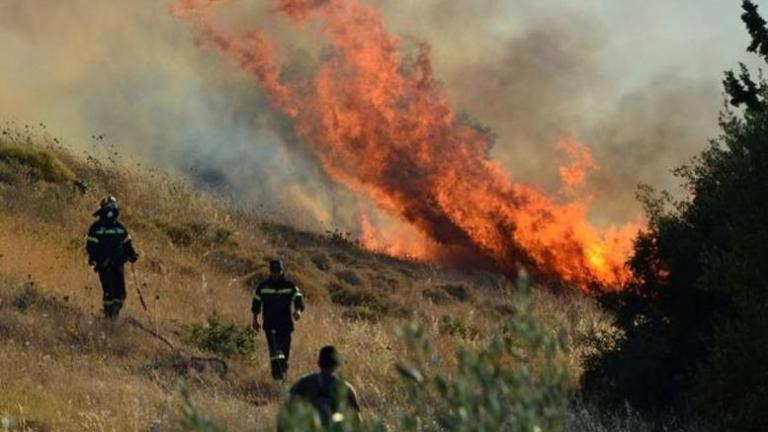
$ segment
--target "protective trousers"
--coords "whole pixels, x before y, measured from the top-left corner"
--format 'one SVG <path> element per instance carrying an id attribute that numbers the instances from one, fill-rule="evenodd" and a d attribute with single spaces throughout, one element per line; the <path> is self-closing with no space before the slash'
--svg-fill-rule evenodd
<path id="1" fill-rule="evenodd" d="M 291 346 L 291 332 L 280 331 L 275 329 L 265 329 L 270 358 L 272 377 L 277 380 L 282 380 L 286 378 Z"/>
<path id="2" fill-rule="evenodd" d="M 98 272 L 103 291 L 103 310 L 105 318 L 113 320 L 117 319 L 126 297 L 124 273 L 124 266 L 114 266 L 99 268 Z"/>

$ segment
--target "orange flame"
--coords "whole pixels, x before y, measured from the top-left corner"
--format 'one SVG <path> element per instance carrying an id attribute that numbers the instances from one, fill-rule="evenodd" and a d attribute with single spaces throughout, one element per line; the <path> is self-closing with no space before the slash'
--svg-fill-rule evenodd
<path id="1" fill-rule="evenodd" d="M 191 21 L 203 40 L 255 76 L 276 107 L 293 120 L 297 133 L 314 153 L 330 177 L 367 196 L 378 205 L 446 249 L 462 251 L 467 257 L 482 258 L 486 264 L 513 274 L 522 263 L 540 276 L 555 278 L 585 289 L 594 282 L 617 288 L 630 275 L 624 264 L 631 251 L 633 234 L 643 225 L 635 222 L 618 228 L 600 229 L 587 222 L 587 199 L 561 205 L 528 185 L 511 183 L 509 174 L 487 156 L 492 144 L 484 133 L 457 118 L 447 100 L 446 94 L 434 80 L 428 46 L 422 45 L 415 59 L 401 55 L 399 39 L 386 31 L 378 11 L 355 0 L 277 0 L 275 10 L 297 24 L 315 19 L 333 48 L 310 81 L 281 82 L 275 45 L 260 30 L 237 35 L 212 20 L 211 11 L 225 0 L 182 0 L 173 7 L 173 13 Z M 588 171 L 594 167 L 590 153 L 571 140 L 561 145 L 575 162 L 560 171 L 567 191 L 583 185 Z M 366 245 L 398 254 L 414 253 L 414 248 L 393 248 L 364 216 L 361 220 Z M 418 254 L 429 254 L 427 249 L 416 249 Z M 388 240 L 400 234 L 387 233 Z"/>
<path id="2" fill-rule="evenodd" d="M 571 159 L 570 163 L 559 167 L 559 174 L 564 187 L 564 194 L 568 196 L 574 195 L 579 188 L 583 187 L 586 182 L 589 173 L 597 167 L 589 148 L 579 143 L 573 139 L 570 138 L 561 140 L 558 144 L 558 148 L 567 155 Z"/>
<path id="3" fill-rule="evenodd" d="M 364 211 L 359 212 L 360 243 L 367 249 L 393 256 L 416 260 L 427 260 L 431 258 L 430 247 L 432 247 L 431 241 L 423 236 L 419 231 L 408 225 L 401 224 L 377 226 L 373 222 L 370 215 Z"/>

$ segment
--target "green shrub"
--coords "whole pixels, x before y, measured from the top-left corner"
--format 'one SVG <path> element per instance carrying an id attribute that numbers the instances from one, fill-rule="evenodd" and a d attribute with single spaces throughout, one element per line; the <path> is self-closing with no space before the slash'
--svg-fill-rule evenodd
<path id="1" fill-rule="evenodd" d="M 317 278 L 312 277 L 302 271 L 294 271 L 287 275 L 288 279 L 292 280 L 298 287 L 307 301 L 313 303 L 317 303 L 328 302 L 329 298 L 329 293 L 317 280 Z"/>
<path id="2" fill-rule="evenodd" d="M 332 262 L 330 258 L 326 253 L 322 252 L 317 252 L 312 255 L 311 260 L 316 267 L 322 271 L 327 271 L 331 270 L 332 266 Z"/>
<path id="3" fill-rule="evenodd" d="M 459 284 L 448 284 L 425 289 L 422 293 L 423 297 L 435 304 L 442 305 L 458 301 L 459 302 L 467 302 L 473 298 L 470 290 L 467 286 Z"/>
<path id="4" fill-rule="evenodd" d="M 623 292 L 604 296 L 602 303 L 613 313 L 624 336 L 591 362 L 584 380 L 585 387 L 617 404 L 628 402 L 640 410 L 654 413 L 679 404 L 692 405 L 699 417 L 707 418 L 721 430 L 757 431 L 765 429 L 768 419 L 765 408 L 768 404 L 768 338 L 766 312 L 768 304 L 768 202 L 765 198 L 768 181 L 768 82 L 761 75 L 755 80 L 744 64 L 738 72 L 727 72 L 724 83 L 729 100 L 738 110 L 727 108 L 720 118 L 722 134 L 710 147 L 675 173 L 682 179 L 688 198 L 676 203 L 665 193 L 657 197 L 649 187 L 641 191 L 649 220 L 648 229 L 637 238 L 630 266 L 634 277 Z M 749 49 L 768 60 L 768 31 L 753 2 L 744 0 L 742 17 L 753 39 Z"/>
<path id="5" fill-rule="evenodd" d="M 19 290 L 14 293 L 11 298 L 11 305 L 21 312 L 25 312 L 31 308 L 35 307 L 51 311 L 59 310 L 66 307 L 65 302 L 68 301 L 68 296 L 64 297 L 64 302 L 53 297 L 48 297 L 43 294 L 34 281 L 30 280 L 22 284 Z"/>
<path id="6" fill-rule="evenodd" d="M 363 280 L 358 273 L 353 270 L 347 269 L 346 270 L 342 270 L 334 273 L 337 278 L 341 281 L 350 285 L 359 286 L 363 284 Z"/>
<path id="7" fill-rule="evenodd" d="M 472 297 L 470 289 L 465 285 L 457 284 L 459 285 L 450 284 L 441 286 L 441 289 L 450 295 L 450 296 L 459 301 L 464 302 L 470 301 Z"/>
<path id="8" fill-rule="evenodd" d="M 446 315 L 441 317 L 439 324 L 439 329 L 442 334 L 446 334 L 470 340 L 475 339 L 480 335 L 480 331 L 474 326 L 459 317 L 454 317 Z"/>
<path id="9" fill-rule="evenodd" d="M 398 273 L 388 269 L 383 268 L 381 269 L 376 269 L 370 277 L 372 287 L 377 290 L 393 293 L 398 292 L 403 292 L 401 290 L 409 286 L 409 281 L 402 277 Z"/>
<path id="10" fill-rule="evenodd" d="M 381 294 L 368 290 L 356 288 L 351 288 L 336 284 L 331 284 L 328 289 L 330 296 L 332 302 L 341 306 L 354 307 L 365 307 L 372 311 L 384 314 L 390 310 L 390 304 L 385 300 Z"/>
<path id="11" fill-rule="evenodd" d="M 383 318 L 383 314 L 381 310 L 373 310 L 366 306 L 356 306 L 342 312 L 342 318 L 352 321 L 362 321 L 369 322 L 373 323 L 378 322 Z"/>
<path id="12" fill-rule="evenodd" d="M 168 223 L 163 221 L 153 221 L 154 225 L 164 233 L 174 245 L 181 247 L 189 247 L 195 245 L 206 247 L 236 247 L 237 243 L 232 240 L 233 233 L 225 228 L 213 227 L 210 223 L 197 221 L 177 224 Z"/>
<path id="13" fill-rule="evenodd" d="M 395 366 L 402 378 L 408 406 L 388 419 L 379 418 L 363 424 L 353 421 L 342 421 L 325 428 L 320 423 L 318 415 L 306 404 L 284 404 L 277 415 L 281 432 L 381 432 L 392 429 L 384 425 L 386 420 L 398 426 L 393 430 L 412 432 L 442 431 L 455 432 L 493 431 L 526 432 L 558 432 L 563 430 L 568 400 L 569 369 L 565 360 L 568 348 L 564 336 L 555 337 L 535 320 L 531 312 L 529 289 L 524 277 L 518 283 L 520 293 L 515 302 L 516 312 L 489 341 L 476 351 L 461 348 L 457 359 L 458 369 L 443 374 L 438 366 L 442 362 L 426 333 L 415 324 L 402 329 L 402 336 L 407 348 L 406 361 Z M 184 430 L 199 431 L 223 431 L 198 412 L 190 402 L 187 394 L 184 410 Z M 346 419 L 355 417 L 347 412 Z"/>
<path id="14" fill-rule="evenodd" d="M 243 276 L 255 271 L 259 267 L 258 260 L 250 256 L 244 255 L 238 251 L 226 249 L 216 249 L 205 256 L 205 262 L 220 271 L 238 276 Z"/>
<path id="15" fill-rule="evenodd" d="M 251 328 L 229 323 L 224 323 L 218 315 L 215 314 L 208 318 L 206 324 L 195 324 L 191 325 L 186 328 L 185 340 L 189 343 L 203 350 L 227 356 L 244 355 L 252 354 L 255 350 L 255 344 L 256 340 L 255 335 Z"/>
<path id="16" fill-rule="evenodd" d="M 403 336 L 408 347 L 410 359 L 398 365 L 398 370 L 407 381 L 410 409 L 402 418 L 401 430 L 450 431 L 517 431 L 521 432 L 540 431 L 562 431 L 568 400 L 569 369 L 565 360 L 568 350 L 566 337 L 562 331 L 555 336 L 536 321 L 531 311 L 531 302 L 528 280 L 522 276 L 518 282 L 518 293 L 515 304 L 515 312 L 481 348 L 475 351 L 464 348 L 459 350 L 457 371 L 450 374 L 440 374 L 434 366 L 440 363 L 440 359 L 423 330 L 415 326 L 405 328 Z"/>
<path id="17" fill-rule="evenodd" d="M 343 265 L 350 265 L 354 263 L 354 259 L 349 253 L 342 251 L 335 251 L 330 254 L 331 258 L 336 261 Z"/>
<path id="18" fill-rule="evenodd" d="M 179 391 L 182 397 L 183 403 L 181 421 L 181 430 L 187 432 L 226 432 L 227 429 L 218 425 L 198 410 L 192 401 L 189 389 L 182 381 L 179 386 Z"/>
<path id="19" fill-rule="evenodd" d="M 18 168 L 15 164 L 11 164 L 3 162 L 0 162 L 0 183 L 9 184 L 7 185 L 16 186 L 20 184 L 24 181 L 23 174 Z"/>
<path id="20" fill-rule="evenodd" d="M 37 148 L 8 145 L 0 145 L 0 162 L 15 164 L 26 169 L 33 180 L 41 180 L 54 183 L 61 183 L 73 181 L 75 178 L 75 174 L 51 152 Z"/>
<path id="21" fill-rule="evenodd" d="M 2 414 L 0 417 L 0 431 L 5 432 L 33 432 L 42 431 L 46 432 L 54 430 L 49 425 L 25 418 L 16 418 L 10 415 Z"/>
<path id="22" fill-rule="evenodd" d="M 449 304 L 453 302 L 453 298 L 443 290 L 434 288 L 426 288 L 422 293 L 422 297 L 427 300 L 434 304 L 439 305 L 444 305 Z"/>
<path id="23" fill-rule="evenodd" d="M 22 312 L 24 312 L 34 305 L 39 304 L 46 300 L 35 286 L 34 282 L 29 282 L 23 285 L 22 290 L 14 295 L 10 303 L 17 309 Z"/>

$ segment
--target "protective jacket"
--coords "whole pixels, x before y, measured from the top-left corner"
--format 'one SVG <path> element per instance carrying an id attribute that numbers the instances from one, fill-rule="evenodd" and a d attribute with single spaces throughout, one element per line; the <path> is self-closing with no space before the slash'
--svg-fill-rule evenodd
<path id="1" fill-rule="evenodd" d="M 304 307 L 303 295 L 295 283 L 283 277 L 279 278 L 267 279 L 261 282 L 256 288 L 253 293 L 253 298 L 251 310 L 254 314 L 258 314 L 263 310 L 263 326 L 266 331 L 275 330 L 279 332 L 290 332 L 294 329 L 291 308 L 292 303 L 296 310 L 303 311 Z"/>
<path id="2" fill-rule="evenodd" d="M 124 226 L 116 220 L 112 220 L 101 218 L 92 224 L 88 232 L 86 244 L 86 248 L 90 261 L 97 269 L 122 266 L 126 261 L 135 261 L 137 254 L 133 247 L 130 236 Z"/>
<path id="3" fill-rule="evenodd" d="M 301 400 L 313 406 L 317 411 L 324 425 L 329 425 L 334 414 L 347 410 L 359 415 L 360 409 L 356 392 L 350 384 L 333 373 L 320 372 L 305 376 L 293 385 L 290 390 L 291 401 Z"/>

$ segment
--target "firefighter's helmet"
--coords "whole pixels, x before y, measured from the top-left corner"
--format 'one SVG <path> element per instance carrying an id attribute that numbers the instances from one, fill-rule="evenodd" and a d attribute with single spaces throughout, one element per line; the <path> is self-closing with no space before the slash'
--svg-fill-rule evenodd
<path id="1" fill-rule="evenodd" d="M 271 274 L 282 274 L 284 271 L 284 267 L 282 261 L 278 260 L 271 260 L 269 264 L 269 270 Z"/>
<path id="2" fill-rule="evenodd" d="M 94 216 L 101 216 L 105 217 L 109 219 L 116 218 L 119 211 L 117 201 L 115 197 L 111 195 L 108 195 L 101 200 L 99 204 L 99 208 L 94 214 Z"/>

